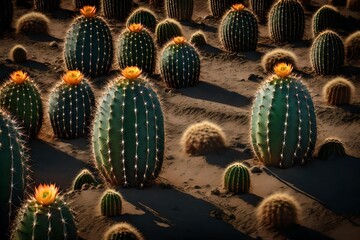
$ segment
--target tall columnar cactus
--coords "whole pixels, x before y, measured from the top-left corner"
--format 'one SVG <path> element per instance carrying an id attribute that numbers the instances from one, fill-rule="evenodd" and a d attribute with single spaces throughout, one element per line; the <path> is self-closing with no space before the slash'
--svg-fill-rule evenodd
<path id="1" fill-rule="evenodd" d="M 256 49 L 258 38 L 258 27 L 257 20 L 254 14 L 250 11 L 246 9 L 243 4 L 234 4 L 231 8 L 224 16 L 220 24 L 219 29 L 220 40 L 225 49 L 229 51 L 240 52 L 253 51 Z"/>
<path id="2" fill-rule="evenodd" d="M 224 172 L 223 181 L 223 186 L 230 192 L 237 194 L 245 193 L 249 192 L 250 188 L 250 173 L 247 167 L 240 163 L 235 163 L 229 166 L 228 166 Z"/>
<path id="3" fill-rule="evenodd" d="M 82 15 L 75 19 L 71 25 L 66 35 L 64 55 L 66 66 L 68 70 L 79 70 L 84 74 L 94 77 L 108 73 L 111 67 L 113 59 L 113 49 L 111 32 L 107 24 L 102 18 L 95 16 L 96 8 L 87 6 L 80 10 Z"/>
<path id="4" fill-rule="evenodd" d="M 88 170 L 86 169 L 82 169 L 75 178 L 73 184 L 73 190 L 81 190 L 82 186 L 85 184 L 92 184 L 96 185 L 97 182 L 96 182 L 95 178 L 92 173 Z"/>
<path id="5" fill-rule="evenodd" d="M 27 156 L 21 134 L 17 125 L 4 111 L 0 110 L 0 167 L 1 171 L 0 182 L 0 239 L 8 239 L 9 229 L 12 220 L 16 211 L 24 197 L 27 183 L 27 172 L 28 174 Z"/>
<path id="6" fill-rule="evenodd" d="M 35 190 L 35 195 L 28 199 L 21 210 L 19 212 L 17 222 L 11 239 L 16 240 L 30 240 L 34 239 L 41 240 L 55 240 L 78 239 L 77 230 L 72 213 L 68 206 L 58 194 L 58 188 L 53 185 L 40 185 Z"/>
<path id="7" fill-rule="evenodd" d="M 199 82 L 200 70 L 201 65 L 200 62 L 200 57 L 198 53 L 195 48 L 191 45 L 187 43 L 185 37 L 175 37 L 172 41 L 167 44 L 163 49 L 160 58 L 160 71 L 162 79 L 163 79 L 168 87 L 175 88 L 179 88 L 190 87 L 195 85 Z"/>
<path id="8" fill-rule="evenodd" d="M 350 103 L 351 101 L 352 94 L 355 92 L 355 88 L 353 84 L 349 81 L 344 78 L 339 77 L 330 81 L 325 85 L 323 89 L 323 93 L 324 97 L 328 104 L 333 105 L 346 105 Z"/>
<path id="9" fill-rule="evenodd" d="M 165 7 L 166 13 L 168 18 L 173 18 L 179 21 L 190 21 L 192 17 L 194 5 L 194 0 L 165 0 Z"/>
<path id="10" fill-rule="evenodd" d="M 103 12 L 105 17 L 109 19 L 115 19 L 120 21 L 124 21 L 129 15 L 131 11 L 133 5 L 133 1 L 131 0 L 103 0 L 102 2 L 102 6 Z"/>
<path id="11" fill-rule="evenodd" d="M 268 15 L 269 10 L 272 5 L 274 1 L 275 0 L 250 0 L 250 8 L 258 18 L 259 22 L 264 23 L 266 22 Z"/>
<path id="12" fill-rule="evenodd" d="M 110 217 L 120 216 L 122 212 L 122 199 L 121 195 L 117 192 L 113 190 L 107 190 L 102 197 L 100 201 L 100 205 L 101 213 L 103 216 Z"/>
<path id="13" fill-rule="evenodd" d="M 4 30 L 8 29 L 12 26 L 11 25 L 13 18 L 13 6 L 11 0 L 4 0 L 0 1 L 0 33 Z"/>
<path id="14" fill-rule="evenodd" d="M 61 82 L 57 84 L 50 94 L 49 101 L 49 116 L 54 133 L 57 138 L 70 139 L 87 136 L 89 123 L 90 125 L 91 116 L 95 103 L 95 98 L 91 87 L 80 71 L 76 70 L 74 71 L 68 71 L 63 77 Z"/>
<path id="15" fill-rule="evenodd" d="M 128 17 L 126 24 L 127 28 L 128 27 L 133 24 L 137 23 L 142 25 L 146 28 L 152 32 L 156 31 L 155 30 L 156 24 L 157 22 L 155 13 L 148 9 L 144 8 L 140 8 L 136 10 Z"/>
<path id="16" fill-rule="evenodd" d="M 272 7 L 269 13 L 269 18 L 268 25 L 270 33 L 270 38 L 275 42 L 289 42 L 299 40 L 301 40 L 304 34 L 305 22 L 305 17 L 304 10 L 301 4 L 296 0 L 278 0 Z"/>
<path id="17" fill-rule="evenodd" d="M 76 9 L 80 9 L 86 6 L 95 6 L 97 8 L 101 7 L 100 6 L 100 0 L 73 0 L 74 4 Z"/>
<path id="18" fill-rule="evenodd" d="M 146 183 L 156 178 L 160 172 L 163 160 L 164 146 L 164 121 L 160 103 L 156 94 L 143 78 L 139 78 L 141 71 L 136 67 L 127 67 L 122 71 L 123 77 L 118 77 L 111 82 L 101 100 L 93 123 L 92 142 L 92 146 L 95 157 L 95 163 L 99 171 L 106 180 L 111 184 L 115 185 L 136 186 L 141 187 Z"/>
<path id="19" fill-rule="evenodd" d="M 224 13 L 228 11 L 231 7 L 232 5 L 237 3 L 239 1 L 235 0 L 209 0 L 209 6 L 212 16 L 217 17 L 222 17 Z"/>
<path id="20" fill-rule="evenodd" d="M 310 50 L 310 56 L 311 64 L 313 68 L 317 74 L 326 75 L 337 74 L 341 69 L 343 67 L 345 55 L 345 51 L 343 42 L 340 36 L 331 30 L 327 30 L 318 35 L 318 36 L 313 42 L 312 46 Z"/>
<path id="21" fill-rule="evenodd" d="M 144 240 L 144 238 L 142 235 L 136 228 L 129 224 L 125 222 L 121 222 L 123 223 L 119 223 L 111 227 L 105 234 L 103 239 L 106 240 Z"/>
<path id="22" fill-rule="evenodd" d="M 336 31 L 338 29 L 338 25 L 341 16 L 339 12 L 335 7 L 328 5 L 324 5 L 313 15 L 312 22 L 312 31 L 314 36 L 316 36 L 323 31 L 328 29 Z"/>
<path id="23" fill-rule="evenodd" d="M 34 0 L 34 8 L 36 11 L 45 12 L 51 12 L 56 10 L 60 8 L 60 0 Z"/>
<path id="24" fill-rule="evenodd" d="M 154 41 L 151 35 L 148 30 L 144 28 L 141 24 L 132 24 L 120 34 L 118 44 L 118 53 L 117 55 L 120 68 L 123 69 L 129 66 L 135 66 L 139 67 L 142 71 L 149 74 L 153 73 L 155 69 L 156 59 L 156 49 Z"/>
<path id="25" fill-rule="evenodd" d="M 251 121 L 251 141 L 254 152 L 259 160 L 268 165 L 286 168 L 293 166 L 297 162 L 303 163 L 311 157 L 316 141 L 317 132 L 315 112 L 312 99 L 306 87 L 297 79 L 293 76 L 291 76 L 292 66 L 284 63 L 279 63 L 274 70 L 276 75 L 271 76 L 260 88 L 253 103 Z"/>
<path id="26" fill-rule="evenodd" d="M 175 37 L 179 36 L 183 36 L 183 31 L 181 25 L 175 20 L 168 18 L 165 19 L 157 24 L 155 32 L 157 44 L 161 46 L 162 45 L 171 40 Z"/>
<path id="27" fill-rule="evenodd" d="M 24 129 L 24 133 L 30 137 L 36 137 L 40 130 L 42 125 L 43 115 L 43 107 L 40 92 L 36 84 L 29 78 L 28 74 L 22 71 L 16 71 L 11 74 L 9 81 L 2 86 L 0 90 L 0 107 L 4 108 L 13 115 Z"/>
<path id="28" fill-rule="evenodd" d="M 346 156 L 346 151 L 344 146 L 340 139 L 332 138 L 327 138 L 321 145 L 318 151 L 317 157 L 322 160 L 328 160 L 332 158 L 342 158 Z"/>

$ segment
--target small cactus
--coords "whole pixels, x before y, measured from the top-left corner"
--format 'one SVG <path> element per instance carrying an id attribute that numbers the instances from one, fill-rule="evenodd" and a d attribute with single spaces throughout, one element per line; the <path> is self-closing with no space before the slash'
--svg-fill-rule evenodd
<path id="1" fill-rule="evenodd" d="M 75 178 L 73 184 L 73 190 L 81 190 L 83 185 L 86 184 L 92 184 L 96 185 L 97 183 L 94 176 L 93 175 L 89 170 L 85 169 L 82 169 Z"/>
<path id="2" fill-rule="evenodd" d="M 109 19 L 114 19 L 120 21 L 124 21 L 129 15 L 131 11 L 133 5 L 133 1 L 131 0 L 102 0 L 102 9 L 105 17 Z"/>
<path id="3" fill-rule="evenodd" d="M 329 0 L 329 4 L 333 5 L 334 6 L 346 6 L 347 2 L 347 0 Z"/>
<path id="4" fill-rule="evenodd" d="M 129 224 L 125 222 L 121 222 L 112 226 L 105 234 L 103 239 L 106 240 L 144 240 L 144 238 L 142 235 L 136 228 Z"/>
<path id="5" fill-rule="evenodd" d="M 193 44 L 193 45 L 199 47 L 197 46 L 202 46 L 207 44 L 206 39 L 204 32 L 200 31 L 199 31 L 195 32 L 195 33 L 191 35 L 190 39 L 190 43 Z"/>
<path id="6" fill-rule="evenodd" d="M 339 12 L 335 7 L 328 5 L 324 5 L 313 15 L 312 22 L 312 28 L 313 34 L 315 37 L 323 31 L 326 30 L 331 30 L 335 31 L 338 29 L 338 25 L 341 16 Z"/>
<path id="7" fill-rule="evenodd" d="M 20 34 L 31 35 L 42 34 L 47 35 L 49 30 L 50 20 L 44 14 L 36 12 L 31 12 L 22 16 L 17 20 L 16 27 L 16 33 Z"/>
<path id="8" fill-rule="evenodd" d="M 317 155 L 318 158 L 322 160 L 328 160 L 332 158 L 338 158 L 345 157 L 347 154 L 344 146 L 340 139 L 332 138 L 327 138 L 321 145 L 319 148 Z"/>
<path id="9" fill-rule="evenodd" d="M 257 218 L 259 225 L 271 228 L 280 229 L 288 227 L 299 222 L 300 212 L 300 206 L 293 196 L 283 193 L 276 193 L 269 196 L 262 201 L 259 205 L 257 209 Z"/>
<path id="10" fill-rule="evenodd" d="M 324 86 L 323 90 L 323 94 L 328 104 L 337 106 L 340 105 L 347 105 L 350 103 L 352 95 L 355 91 L 355 88 L 353 84 L 349 81 L 343 78 L 339 77 L 330 81 Z"/>
<path id="11" fill-rule="evenodd" d="M 181 144 L 183 148 L 187 154 L 196 155 L 202 155 L 206 154 L 210 152 L 217 151 L 226 147 L 226 137 L 222 129 L 217 125 L 208 121 L 204 121 L 199 123 L 191 125 L 185 130 L 181 139 Z"/>
<path id="12" fill-rule="evenodd" d="M 128 17 L 126 24 L 127 28 L 128 27 L 133 24 L 140 24 L 152 32 L 156 31 L 155 30 L 156 24 L 157 22 L 155 13 L 148 9 L 144 8 L 140 8 L 136 10 Z"/>
<path id="13" fill-rule="evenodd" d="M 354 11 L 360 11 L 360 1 L 358 0 L 347 0 L 347 2 L 346 6 L 349 10 Z"/>
<path id="14" fill-rule="evenodd" d="M 262 57 L 262 61 L 261 61 L 263 69 L 267 72 L 273 72 L 275 66 L 280 63 L 284 63 L 291 64 L 295 70 L 297 67 L 297 58 L 295 54 L 291 51 L 278 48 L 271 51 L 267 53 Z"/>
<path id="15" fill-rule="evenodd" d="M 193 13 L 194 4 L 194 0 L 165 0 L 165 7 L 166 13 L 168 18 L 173 18 L 179 21 L 190 21 L 192 17 Z"/>
<path id="16" fill-rule="evenodd" d="M 267 19 L 269 10 L 272 5 L 274 1 L 275 0 L 250 0 L 250 8 L 254 13 L 257 17 L 260 23 L 265 23 Z"/>
<path id="17" fill-rule="evenodd" d="M 27 52 L 25 48 L 21 45 L 15 45 L 10 51 L 10 57 L 15 63 L 19 64 L 23 63 L 27 61 Z"/>
<path id="18" fill-rule="evenodd" d="M 223 181 L 223 186 L 230 192 L 232 192 L 236 194 L 247 193 L 249 192 L 250 188 L 250 173 L 247 167 L 240 163 L 234 163 L 227 167 L 224 172 Z"/>
<path id="19" fill-rule="evenodd" d="M 0 10 L 1 8 L 0 15 L 0 33 L 3 31 L 11 28 L 11 26 L 13 18 L 13 8 L 12 1 L 10 0 L 1 0 L 0 3 Z"/>
<path id="20" fill-rule="evenodd" d="M 175 37 L 179 36 L 183 36 L 183 31 L 181 25 L 175 20 L 168 18 L 166 18 L 166 19 L 158 23 L 155 30 L 156 39 L 157 45 L 161 46 L 171 40 Z"/>
<path id="21" fill-rule="evenodd" d="M 356 31 L 358 32 L 355 32 L 346 38 L 345 43 L 345 45 L 346 57 L 348 61 L 359 61 L 360 59 L 360 31 Z"/>
<path id="22" fill-rule="evenodd" d="M 34 0 L 34 8 L 36 11 L 45 12 L 52 12 L 60 8 L 60 4 L 61 0 Z"/>
<path id="23" fill-rule="evenodd" d="M 73 0 L 74 4 L 76 9 L 81 9 L 86 6 L 95 6 L 97 8 L 101 7 L 100 6 L 100 0 Z"/>
<path id="24" fill-rule="evenodd" d="M 107 190 L 104 194 L 101 199 L 100 205 L 101 213 L 104 216 L 109 217 L 113 217 L 120 216 L 122 212 L 122 199 L 121 195 L 117 192 L 113 190 Z"/>
<path id="25" fill-rule="evenodd" d="M 238 3 L 238 1 L 236 0 L 209 0 L 209 6 L 212 16 L 217 17 L 217 18 L 222 17 L 224 13 L 228 11 L 231 7 L 232 5 Z"/>

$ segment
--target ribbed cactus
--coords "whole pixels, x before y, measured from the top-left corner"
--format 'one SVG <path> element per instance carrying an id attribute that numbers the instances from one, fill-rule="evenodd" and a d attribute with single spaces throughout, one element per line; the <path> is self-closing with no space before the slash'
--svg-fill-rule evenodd
<path id="1" fill-rule="evenodd" d="M 118 44 L 117 51 L 117 56 L 119 65 L 122 70 L 128 66 L 135 66 L 139 67 L 142 71 L 148 74 L 152 74 L 155 70 L 156 58 L 156 49 L 154 41 L 151 35 L 148 30 L 144 28 L 141 24 L 133 24 L 128 27 L 120 34 Z"/>
<path id="2" fill-rule="evenodd" d="M 11 28 L 11 24 L 13 19 L 13 6 L 11 0 L 1 0 L 0 3 L 0 32 Z"/>
<path id="3" fill-rule="evenodd" d="M 79 70 L 84 74 L 93 77 L 106 74 L 108 73 L 112 65 L 113 57 L 113 49 L 111 32 L 105 21 L 100 17 L 95 16 L 96 8 L 87 6 L 80 10 L 82 15 L 75 19 L 71 25 L 66 35 L 64 55 L 66 66 L 68 70 Z"/>
<path id="4" fill-rule="evenodd" d="M 45 12 L 51 12 L 56 10 L 60 8 L 60 4 L 61 0 L 34 0 L 34 8 L 36 11 Z"/>
<path id="5" fill-rule="evenodd" d="M 173 18 L 179 21 L 190 21 L 192 17 L 194 5 L 194 0 L 165 0 L 165 7 L 166 13 L 168 18 Z"/>
<path id="6" fill-rule="evenodd" d="M 167 18 L 157 24 L 155 32 L 157 44 L 161 46 L 171 40 L 175 37 L 179 36 L 183 36 L 183 31 L 181 25 L 175 20 L 168 18 Z"/>
<path id="7" fill-rule="evenodd" d="M 346 38 L 345 42 L 346 58 L 349 61 L 356 61 L 360 60 L 360 31 L 356 31 L 358 32 L 355 32 Z"/>
<path id="8" fill-rule="evenodd" d="M 92 142 L 93 151 L 95 156 L 95 163 L 99 171 L 108 182 L 114 185 L 137 186 L 141 187 L 146 183 L 156 178 L 160 172 L 163 160 L 164 146 L 164 121 L 160 103 L 156 94 L 143 78 L 139 78 L 141 71 L 136 67 L 127 67 L 122 71 L 123 77 L 118 77 L 111 82 L 101 100 L 93 123 Z"/>
<path id="9" fill-rule="evenodd" d="M 224 13 L 228 11 L 234 3 L 235 4 L 239 2 L 236 0 L 209 0 L 209 6 L 212 16 L 217 17 L 222 17 Z"/>
<path id="10" fill-rule="evenodd" d="M 295 54 L 291 51 L 278 48 L 273 50 L 266 53 L 262 58 L 261 62 L 263 69 L 267 72 L 272 73 L 274 69 L 275 66 L 280 63 L 284 63 L 291 64 L 295 70 L 296 68 L 297 70 L 297 58 Z"/>
<path id="11" fill-rule="evenodd" d="M 122 212 L 122 199 L 121 195 L 117 192 L 113 190 L 107 190 L 104 194 L 101 199 L 100 204 L 101 213 L 103 216 L 110 217 L 120 216 Z"/>
<path id="12" fill-rule="evenodd" d="M 123 222 L 112 226 L 105 234 L 103 239 L 106 240 L 144 240 L 143 236 L 142 235 L 136 228 L 129 224 L 125 222 Z"/>
<path id="13" fill-rule="evenodd" d="M 311 157 L 316 141 L 317 132 L 315 112 L 312 99 L 306 87 L 297 79 L 293 76 L 291 76 L 292 66 L 284 63 L 280 63 L 274 69 L 276 74 L 270 77 L 259 89 L 253 104 L 251 120 L 251 141 L 254 152 L 258 159 L 266 165 L 288 168 L 299 162 L 303 163 Z"/>
<path id="14" fill-rule="evenodd" d="M 35 195 L 28 200 L 27 201 L 19 212 L 14 232 L 11 239 L 16 240 L 30 240 L 34 239 L 39 240 L 64 240 L 71 239 L 75 240 L 78 239 L 77 230 L 72 213 L 68 206 L 58 194 L 58 189 L 53 185 L 41 185 L 35 190 Z"/>
<path id="15" fill-rule="evenodd" d="M 332 158 L 341 158 L 347 156 L 346 151 L 344 146 L 340 139 L 332 138 L 327 138 L 321 145 L 318 151 L 317 157 L 322 160 L 328 160 Z"/>
<path id="16" fill-rule="evenodd" d="M 341 77 L 339 77 L 330 81 L 324 86 L 323 90 L 323 94 L 325 98 L 326 101 L 331 105 L 346 105 L 350 103 L 352 95 L 355 91 L 355 88 L 353 84 L 349 81 Z"/>
<path id="17" fill-rule="evenodd" d="M 155 13 L 148 9 L 144 8 L 140 8 L 136 10 L 128 17 L 126 24 L 127 28 L 128 27 L 133 24 L 137 23 L 142 25 L 146 28 L 152 32 L 154 33 L 157 22 Z"/>
<path id="18" fill-rule="evenodd" d="M 25 149 L 24 141 L 22 141 L 23 137 L 19 131 L 19 128 L 15 122 L 4 111 L 0 110 L 0 167 L 1 171 L 0 182 L 0 239 L 8 239 L 9 229 L 15 213 L 17 209 L 20 205 L 24 197 L 28 178 L 27 180 L 28 167 L 27 162 L 28 158 Z"/>
<path id="19" fill-rule="evenodd" d="M 259 22 L 264 23 L 267 21 L 268 14 L 269 10 L 272 5 L 274 1 L 275 0 L 250 0 L 250 8 L 258 18 Z"/>
<path id="20" fill-rule="evenodd" d="M 88 170 L 86 169 L 82 169 L 75 178 L 73 184 L 73 190 L 81 190 L 82 186 L 85 184 L 92 184 L 96 185 L 97 182 L 96 182 L 95 178 L 92 173 Z"/>
<path id="21" fill-rule="evenodd" d="M 246 9 L 243 4 L 235 4 L 224 16 L 220 24 L 219 29 L 220 40 L 225 49 L 229 51 L 238 52 L 254 51 L 256 48 L 258 40 L 258 27 L 257 20 L 254 14 L 250 11 Z"/>
<path id="22" fill-rule="evenodd" d="M 336 74 L 340 72 L 341 68 L 343 67 L 345 55 L 344 45 L 342 40 L 340 36 L 331 30 L 327 30 L 318 35 L 318 36 L 313 42 L 312 46 L 310 50 L 310 56 L 311 64 L 313 68 L 317 74 L 326 75 Z"/>
<path id="23" fill-rule="evenodd" d="M 339 12 L 335 7 L 328 5 L 324 5 L 313 15 L 312 22 L 312 27 L 313 35 L 316 36 L 320 33 L 325 30 L 332 30 L 336 31 L 338 29 L 338 25 L 340 21 L 341 16 Z"/>
<path id="24" fill-rule="evenodd" d="M 42 125 L 43 115 L 43 107 L 40 92 L 36 84 L 29 78 L 28 74 L 22 71 L 16 71 L 11 74 L 9 81 L 2 86 L 0 90 L 0 107 L 5 109 L 15 117 L 18 121 L 21 126 L 24 127 L 24 132 L 27 136 L 32 137 L 36 137 L 40 130 Z"/>
<path id="25" fill-rule="evenodd" d="M 196 32 L 191 35 L 190 39 L 190 43 L 193 44 L 193 45 L 199 47 L 197 46 L 202 46 L 207 44 L 206 39 L 204 32 L 203 32 L 200 30 Z"/>
<path id="26" fill-rule="evenodd" d="M 23 63 L 27 61 L 27 52 L 25 48 L 21 45 L 15 45 L 10 51 L 10 57 L 15 63 L 19 64 Z"/>
<path id="27" fill-rule="evenodd" d="M 236 194 L 247 193 L 249 192 L 250 188 L 250 173 L 247 167 L 240 163 L 235 163 L 229 166 L 228 166 L 224 172 L 223 181 L 223 185 L 225 189 Z"/>
<path id="28" fill-rule="evenodd" d="M 133 1 L 131 0 L 102 0 L 102 6 L 103 12 L 105 17 L 109 19 L 115 19 L 119 21 L 124 21 L 129 15 L 131 11 L 133 5 Z"/>
<path id="29" fill-rule="evenodd" d="M 272 7 L 269 13 L 269 18 L 268 25 L 270 34 L 270 38 L 275 42 L 288 42 L 300 40 L 303 38 L 305 25 L 305 17 L 304 10 L 301 4 L 296 0 L 278 0 Z"/>
<path id="30" fill-rule="evenodd" d="M 95 6 L 97 8 L 101 7 L 100 6 L 100 0 L 73 0 L 74 4 L 76 9 L 80 9 L 86 6 Z"/>
<path id="31" fill-rule="evenodd" d="M 63 77 L 61 82 L 54 87 L 50 94 L 49 101 L 49 116 L 54 133 L 57 138 L 70 139 L 81 137 L 86 137 L 88 132 L 88 127 L 91 120 L 91 116 L 95 103 L 95 98 L 91 87 L 80 71 L 76 70 L 74 71 L 68 71 Z"/>

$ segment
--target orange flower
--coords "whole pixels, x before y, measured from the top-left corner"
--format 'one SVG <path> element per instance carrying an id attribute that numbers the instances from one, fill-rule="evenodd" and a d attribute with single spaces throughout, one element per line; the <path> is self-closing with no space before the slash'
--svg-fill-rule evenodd
<path id="1" fill-rule="evenodd" d="M 280 77 L 284 78 L 288 76 L 292 73 L 293 67 L 291 64 L 283 63 L 278 63 L 274 68 L 274 72 Z"/>
<path id="2" fill-rule="evenodd" d="M 122 75 L 127 79 L 131 80 L 136 79 L 140 76 L 142 72 L 139 68 L 135 66 L 130 66 L 132 67 L 126 67 L 126 68 L 122 70 Z"/>
<path id="3" fill-rule="evenodd" d="M 94 6 L 84 6 L 81 10 L 80 8 L 80 12 L 84 17 L 89 18 L 93 18 L 95 16 L 96 12 L 96 7 Z"/>
<path id="4" fill-rule="evenodd" d="M 173 42 L 176 44 L 184 44 L 186 42 L 186 38 L 182 36 L 178 36 L 173 38 Z"/>
<path id="5" fill-rule="evenodd" d="M 82 73 L 78 70 L 75 70 L 71 71 L 67 71 L 63 77 L 63 81 L 70 85 L 76 85 L 83 80 L 84 77 Z"/>
<path id="6" fill-rule="evenodd" d="M 241 4 L 236 4 L 232 5 L 231 9 L 234 11 L 240 11 L 244 10 L 245 6 L 244 5 L 240 3 Z"/>
<path id="7" fill-rule="evenodd" d="M 51 185 L 43 184 L 45 185 L 40 184 L 35 190 L 35 198 L 38 204 L 45 206 L 52 204 L 55 200 L 58 194 L 58 190 L 60 190 L 54 185 L 56 184 L 49 184 Z"/>
<path id="8" fill-rule="evenodd" d="M 141 24 L 136 23 L 129 25 L 128 28 L 131 32 L 141 32 L 143 29 L 143 25 Z"/>
<path id="9" fill-rule="evenodd" d="M 28 79 L 28 74 L 26 72 L 20 71 L 16 71 L 14 72 L 10 75 L 10 79 L 14 82 L 18 84 L 22 84 L 24 81 Z"/>

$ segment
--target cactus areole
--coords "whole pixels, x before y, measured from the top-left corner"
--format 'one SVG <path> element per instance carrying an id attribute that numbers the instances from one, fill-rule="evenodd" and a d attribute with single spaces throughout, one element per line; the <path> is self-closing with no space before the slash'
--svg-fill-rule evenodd
<path id="1" fill-rule="evenodd" d="M 283 168 L 287 168 L 292 166 L 296 163 L 304 163 L 311 157 L 315 145 L 317 132 L 315 112 L 311 97 L 305 86 L 297 79 L 291 75 L 292 69 L 291 64 L 279 63 L 274 68 L 275 75 L 271 76 L 260 88 L 253 103 L 251 121 L 251 141 L 254 152 L 259 160 L 266 165 L 275 166 Z"/>

